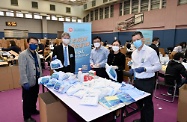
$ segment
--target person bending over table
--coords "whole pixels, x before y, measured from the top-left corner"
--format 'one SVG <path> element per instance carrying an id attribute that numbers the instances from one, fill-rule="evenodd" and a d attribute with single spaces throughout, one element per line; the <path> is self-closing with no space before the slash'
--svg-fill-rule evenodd
<path id="1" fill-rule="evenodd" d="M 20 49 L 16 44 L 14 40 L 11 40 L 10 43 L 10 47 L 8 48 L 2 48 L 2 51 L 11 51 L 11 50 L 17 53 L 18 55 L 21 51 L 21 47 Z"/>
<path id="2" fill-rule="evenodd" d="M 90 66 L 95 72 L 96 70 L 96 75 L 104 78 L 108 78 L 108 76 L 105 70 L 105 64 L 107 63 L 108 53 L 109 55 L 109 50 L 102 46 L 101 43 L 101 38 L 97 36 L 97 38 L 96 36 L 93 40 L 93 43 L 95 48 L 91 50 L 90 59 Z"/>
<path id="3" fill-rule="evenodd" d="M 112 46 L 112 50 L 108 56 L 107 64 L 108 62 L 108 64 L 113 66 L 111 67 L 116 70 L 117 76 L 117 81 L 121 83 L 123 80 L 123 71 L 125 68 L 125 56 L 124 54 L 120 52 L 120 48 L 121 42 L 117 40 L 115 40 L 114 42 L 113 40 Z"/>
<path id="4" fill-rule="evenodd" d="M 155 76 L 155 72 L 159 71 L 161 69 L 161 65 L 159 59 L 155 50 L 148 46 L 144 44 L 144 38 L 142 33 L 138 31 L 139 32 L 135 32 L 132 36 L 132 39 L 133 43 L 136 48 L 136 49 L 132 54 L 132 63 L 133 61 L 130 71 L 129 69 L 129 74 L 134 75 L 134 86 L 139 89 L 146 92 L 150 93 L 151 95 L 141 100 L 137 101 L 137 104 L 140 109 L 141 113 L 141 119 L 134 120 L 133 122 L 153 122 L 154 120 L 154 108 L 152 99 L 152 95 L 153 93 L 156 80 L 154 76 Z"/>
<path id="5" fill-rule="evenodd" d="M 173 58 L 173 60 L 170 60 L 166 68 L 166 70 L 165 74 L 169 74 L 175 77 L 176 78 L 177 86 L 176 95 L 180 94 L 179 93 L 179 87 L 183 85 L 185 83 L 187 83 L 187 72 L 183 64 L 182 63 L 184 55 L 183 54 L 178 52 L 178 53 L 175 54 Z M 172 86 L 171 88 L 168 88 L 168 95 L 173 95 L 174 90 Z M 183 76 L 184 78 L 181 77 Z"/>

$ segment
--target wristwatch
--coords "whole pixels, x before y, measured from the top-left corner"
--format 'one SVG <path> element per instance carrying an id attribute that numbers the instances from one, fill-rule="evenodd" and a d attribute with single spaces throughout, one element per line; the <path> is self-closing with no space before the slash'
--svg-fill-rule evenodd
<path id="1" fill-rule="evenodd" d="M 146 68 L 144 66 L 144 72 L 146 72 Z"/>

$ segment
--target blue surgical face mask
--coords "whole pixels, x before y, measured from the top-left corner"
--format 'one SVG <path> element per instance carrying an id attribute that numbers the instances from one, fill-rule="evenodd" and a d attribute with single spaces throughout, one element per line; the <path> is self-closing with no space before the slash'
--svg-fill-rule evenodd
<path id="1" fill-rule="evenodd" d="M 142 41 L 140 40 L 135 40 L 137 41 L 133 42 L 134 45 L 137 49 L 142 46 Z"/>
<path id="2" fill-rule="evenodd" d="M 29 44 L 29 48 L 32 50 L 36 50 L 38 46 L 37 44 Z"/>

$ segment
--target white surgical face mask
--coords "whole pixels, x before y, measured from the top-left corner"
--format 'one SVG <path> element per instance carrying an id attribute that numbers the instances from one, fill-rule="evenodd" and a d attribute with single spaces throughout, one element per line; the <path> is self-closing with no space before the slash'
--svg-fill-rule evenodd
<path id="1" fill-rule="evenodd" d="M 62 39 L 64 44 L 68 45 L 70 43 L 70 39 Z"/>
<path id="2" fill-rule="evenodd" d="M 95 44 L 94 42 L 94 47 L 98 48 L 100 46 L 100 42 L 96 42 Z"/>
<path id="3" fill-rule="evenodd" d="M 115 52 L 119 51 L 119 46 L 112 46 L 113 51 Z"/>

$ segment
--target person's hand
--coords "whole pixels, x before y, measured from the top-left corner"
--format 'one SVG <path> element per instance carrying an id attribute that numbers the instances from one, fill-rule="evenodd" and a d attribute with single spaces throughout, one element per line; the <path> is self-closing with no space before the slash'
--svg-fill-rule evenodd
<path id="1" fill-rule="evenodd" d="M 118 69 L 118 66 L 111 66 L 114 70 Z"/>
<path id="2" fill-rule="evenodd" d="M 138 67 L 140 68 L 135 68 L 135 70 L 138 74 L 139 73 L 145 72 L 145 68 L 143 67 Z"/>
<path id="3" fill-rule="evenodd" d="M 24 85 L 23 83 L 23 87 L 25 90 L 29 90 L 30 86 L 29 83 L 25 83 Z"/>
<path id="4" fill-rule="evenodd" d="M 129 73 L 132 77 L 134 75 L 134 71 L 135 70 L 131 69 L 130 68 Z"/>
<path id="5" fill-rule="evenodd" d="M 94 68 L 94 64 L 90 64 L 90 67 L 93 68 Z"/>

